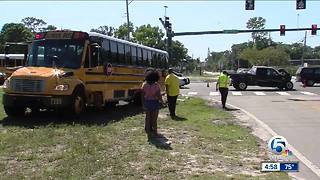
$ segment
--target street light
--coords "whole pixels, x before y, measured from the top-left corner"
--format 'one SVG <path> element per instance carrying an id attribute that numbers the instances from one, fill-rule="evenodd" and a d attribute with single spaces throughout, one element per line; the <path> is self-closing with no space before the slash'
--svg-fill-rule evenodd
<path id="1" fill-rule="evenodd" d="M 130 28 L 129 21 L 130 23 L 129 18 L 129 11 L 128 7 L 133 0 L 131 0 L 129 3 L 128 0 L 126 0 L 126 10 L 127 14 L 126 12 L 127 16 L 127 31 L 128 29 L 127 38 L 128 42 L 130 39 Z"/>
<path id="2" fill-rule="evenodd" d="M 168 6 L 165 5 L 164 7 L 165 9 L 164 17 L 166 17 L 166 11 L 168 7 Z"/>

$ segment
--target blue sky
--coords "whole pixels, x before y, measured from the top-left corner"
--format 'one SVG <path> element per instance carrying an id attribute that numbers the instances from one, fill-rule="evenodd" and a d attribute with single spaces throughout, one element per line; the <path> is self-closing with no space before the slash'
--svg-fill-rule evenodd
<path id="1" fill-rule="evenodd" d="M 295 0 L 286 0 L 282 1 L 271 0 L 265 1 L 259 0 L 255 0 L 255 11 L 246 11 L 244 8 L 245 4 L 245 0 L 230 1 L 219 1 L 215 0 L 207 1 L 139 1 L 135 0 L 129 6 L 130 21 L 136 26 L 147 24 L 162 27 L 158 18 L 164 16 L 165 9 L 164 6 L 168 6 L 167 13 L 173 25 L 174 32 L 197 31 L 233 29 L 246 29 L 246 23 L 250 17 L 260 16 L 266 19 L 266 28 L 279 28 L 280 24 L 285 24 L 287 28 L 306 27 L 310 28 L 312 24 L 317 24 L 320 28 L 320 1 L 314 0 L 307 0 L 307 10 L 295 10 Z M 58 27 L 76 30 L 88 31 L 92 28 L 96 28 L 102 25 L 106 25 L 116 27 L 126 22 L 126 10 L 125 1 L 69 1 L 33 1 L 0 1 L 0 27 L 9 22 L 19 22 L 25 17 L 31 16 L 42 19 L 48 23 Z M 227 34 L 225 35 L 214 35 L 186 36 L 174 37 L 174 39 L 183 42 L 188 49 L 190 56 L 199 57 L 203 60 L 207 56 L 208 48 L 212 51 L 222 51 L 230 49 L 233 44 L 249 41 L 251 38 L 251 34 L 237 34 L 235 35 Z M 304 32 L 286 32 L 286 36 L 280 36 L 278 32 L 272 32 L 271 36 L 274 41 L 289 43 L 301 41 L 304 36 Z M 314 47 L 320 45 L 320 31 L 318 36 L 311 36 L 311 32 L 308 32 L 307 39 L 307 45 Z"/>

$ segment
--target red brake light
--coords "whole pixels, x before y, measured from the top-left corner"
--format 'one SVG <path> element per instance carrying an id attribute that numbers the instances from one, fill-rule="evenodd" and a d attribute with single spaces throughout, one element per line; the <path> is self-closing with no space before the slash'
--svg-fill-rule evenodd
<path id="1" fill-rule="evenodd" d="M 38 33 L 35 35 L 35 39 L 40 39 L 44 38 L 44 34 L 40 33 Z"/>

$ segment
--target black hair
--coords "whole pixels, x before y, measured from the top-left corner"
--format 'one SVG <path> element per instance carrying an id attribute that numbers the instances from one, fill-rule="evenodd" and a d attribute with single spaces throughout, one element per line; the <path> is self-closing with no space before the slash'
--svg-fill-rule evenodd
<path id="1" fill-rule="evenodd" d="M 146 72 L 145 81 L 149 84 L 153 84 L 158 81 L 159 81 L 160 75 L 159 77 L 159 73 L 155 70 L 151 69 L 148 69 Z"/>

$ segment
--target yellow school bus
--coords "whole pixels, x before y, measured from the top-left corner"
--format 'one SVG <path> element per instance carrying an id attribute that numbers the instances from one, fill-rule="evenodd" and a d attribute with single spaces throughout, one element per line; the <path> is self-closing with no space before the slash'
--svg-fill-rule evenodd
<path id="1" fill-rule="evenodd" d="M 0 72 L 4 74 L 6 78 L 10 76 L 14 71 L 24 66 L 25 65 L 26 55 L 24 54 L 0 54 Z"/>
<path id="2" fill-rule="evenodd" d="M 23 115 L 28 107 L 32 111 L 36 111 L 40 109 L 47 109 L 60 110 L 78 115 L 84 111 L 86 106 L 92 106 L 101 107 L 109 103 L 115 103 L 121 100 L 134 101 L 138 102 L 141 99 L 139 90 L 144 79 L 146 69 L 151 67 L 157 70 L 161 77 L 159 81 L 163 92 L 164 90 L 164 80 L 166 73 L 166 69 L 168 62 L 168 56 L 167 52 L 153 48 L 96 33 L 89 33 L 77 31 L 49 31 L 36 34 L 30 50 L 28 54 L 28 58 L 25 66 L 15 71 L 4 83 L 3 107 L 8 116 L 14 116 Z"/>

